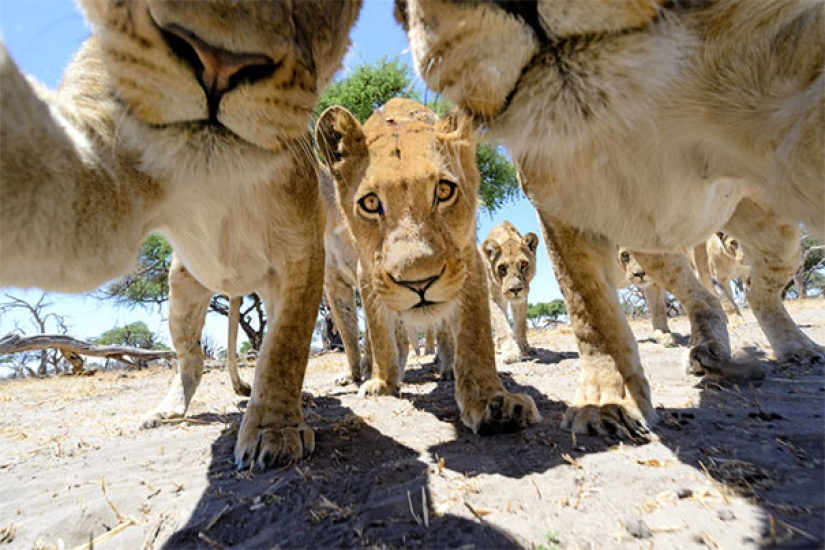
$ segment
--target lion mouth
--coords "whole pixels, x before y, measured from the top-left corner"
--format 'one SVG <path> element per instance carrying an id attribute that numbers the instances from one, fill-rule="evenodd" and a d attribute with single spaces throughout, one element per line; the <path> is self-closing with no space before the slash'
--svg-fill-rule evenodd
<path id="1" fill-rule="evenodd" d="M 437 305 L 441 302 L 435 302 L 427 300 L 422 298 L 417 304 L 412 307 L 412 309 L 419 309 L 426 308 L 432 306 Z"/>

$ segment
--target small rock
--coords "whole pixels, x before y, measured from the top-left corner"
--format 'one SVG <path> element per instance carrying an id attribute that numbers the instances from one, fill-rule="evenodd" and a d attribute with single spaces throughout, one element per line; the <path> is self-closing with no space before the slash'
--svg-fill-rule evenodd
<path id="1" fill-rule="evenodd" d="M 718 518 L 723 521 L 733 521 L 736 517 L 733 511 L 729 509 L 723 509 L 718 512 Z"/>
<path id="2" fill-rule="evenodd" d="M 631 520 L 625 520 L 623 523 L 628 532 L 634 537 L 640 539 L 646 539 L 651 537 L 652 533 L 650 529 L 644 521 L 640 519 L 635 519 Z"/>
<path id="3" fill-rule="evenodd" d="M 683 499 L 691 497 L 693 495 L 693 491 L 691 489 L 683 488 L 685 489 L 680 489 L 677 491 L 677 495 L 679 499 Z"/>

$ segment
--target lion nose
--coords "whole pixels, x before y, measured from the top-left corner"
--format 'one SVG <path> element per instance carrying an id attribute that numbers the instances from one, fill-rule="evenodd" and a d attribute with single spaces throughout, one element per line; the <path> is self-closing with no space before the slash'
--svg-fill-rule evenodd
<path id="1" fill-rule="evenodd" d="M 216 118 L 221 97 L 242 82 L 254 82 L 267 77 L 273 73 L 276 67 L 275 62 L 267 55 L 256 53 L 236 53 L 208 44 L 193 32 L 179 25 L 172 24 L 162 28 L 163 36 L 173 53 L 191 67 L 206 95 L 209 108 L 210 118 Z"/>
<path id="2" fill-rule="evenodd" d="M 394 279 L 396 283 L 409 289 L 423 297 L 424 294 L 428 288 L 440 278 L 440 274 L 423 279 L 412 281 Z"/>
<path id="3" fill-rule="evenodd" d="M 639 280 L 643 282 L 644 281 L 646 276 L 646 272 L 644 271 L 640 271 L 636 272 L 633 272 L 634 277 L 638 278 Z"/>
<path id="4" fill-rule="evenodd" d="M 517 284 L 513 285 L 508 288 L 509 292 L 516 296 L 523 290 L 524 286 L 520 284 Z"/>

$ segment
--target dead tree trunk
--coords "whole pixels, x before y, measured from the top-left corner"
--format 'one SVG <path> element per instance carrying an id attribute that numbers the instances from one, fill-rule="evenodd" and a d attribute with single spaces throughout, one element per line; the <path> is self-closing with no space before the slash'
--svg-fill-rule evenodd
<path id="1" fill-rule="evenodd" d="M 83 362 L 79 355 L 87 356 L 104 357 L 117 360 L 132 367 L 138 367 L 150 360 L 176 358 L 175 351 L 150 350 L 125 346 L 103 346 L 72 338 L 66 335 L 56 334 L 40 334 L 28 336 L 11 333 L 0 339 L 0 355 L 22 352 L 32 350 L 44 350 L 50 348 L 58 349 L 73 366 L 77 367 L 77 359 L 82 367 Z"/>

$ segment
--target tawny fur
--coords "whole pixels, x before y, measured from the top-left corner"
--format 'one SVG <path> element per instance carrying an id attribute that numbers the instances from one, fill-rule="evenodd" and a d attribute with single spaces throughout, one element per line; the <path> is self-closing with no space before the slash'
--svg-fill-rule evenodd
<path id="1" fill-rule="evenodd" d="M 167 235 L 176 253 L 170 273 L 170 329 L 181 366 L 164 401 L 143 420 L 144 427 L 158 426 L 164 418 L 183 416 L 202 376 L 203 361 L 199 343 L 208 298 L 216 291 L 233 297 L 257 291 L 265 305 L 270 321 L 256 370 L 252 393 L 238 433 L 235 456 L 238 467 L 288 462 L 306 456 L 314 449 L 314 435 L 301 416 L 301 388 L 323 280 L 323 209 L 308 124 L 319 93 L 340 66 L 361 1 L 323 3 L 133 0 L 82 0 L 93 31 L 72 62 L 57 93 L 46 93 L 23 77 L 4 49 L 0 49 L 0 238 L 0 284 L 74 292 L 88 290 L 127 272 L 134 264 L 140 241 L 153 229 Z"/>
<path id="2" fill-rule="evenodd" d="M 475 162 L 475 142 L 470 140 L 467 125 L 453 117 L 439 121 L 433 112 L 412 100 L 394 99 L 375 112 L 363 126 L 344 108 L 333 106 L 323 113 L 316 124 L 316 140 L 335 177 L 339 203 L 355 240 L 359 258 L 359 281 L 372 348 L 373 378 L 362 385 L 359 395 L 396 394 L 403 374 L 398 367 L 397 320 L 420 330 L 443 322 L 453 339 L 438 342 L 455 348 L 456 397 L 464 424 L 476 432 L 486 429 L 495 431 L 525 427 L 541 419 L 530 396 L 506 392 L 496 371 L 486 283 L 479 253 L 476 248 L 475 211 L 480 178 Z"/>
<path id="3" fill-rule="evenodd" d="M 535 275 L 538 238 L 532 231 L 522 236 L 510 222 L 505 221 L 491 229 L 485 240 L 480 246 L 489 288 L 491 313 L 496 344 L 504 363 L 511 363 L 533 354 L 527 340 L 527 315 L 529 284 Z M 508 305 L 513 317 L 512 330 L 508 319 Z"/>
<path id="4" fill-rule="evenodd" d="M 717 283 L 721 287 L 724 308 L 729 317 L 734 319 L 737 323 L 741 322 L 742 314 L 733 296 L 731 289 L 731 282 L 736 279 L 743 279 L 748 284 L 751 267 L 750 262 L 743 252 L 738 240 L 722 232 L 718 232 L 706 241 L 696 246 L 692 252 L 694 268 L 703 284 L 715 293 Z"/>
<path id="5" fill-rule="evenodd" d="M 752 262 L 750 302 L 758 292 L 760 304 L 754 311 L 779 360 L 821 361 L 824 351 L 797 328 L 779 301 L 780 279 L 792 274 L 798 252 L 798 221 L 821 235 L 825 232 L 825 172 L 823 166 L 825 103 L 823 3 L 807 0 L 776 2 L 728 1 L 636 2 L 544 0 L 506 3 L 447 0 L 397 0 L 397 14 L 407 30 L 415 63 L 424 80 L 505 143 L 521 171 L 523 188 L 537 211 L 580 345 L 583 367 L 578 393 L 562 424 L 578 432 L 645 431 L 656 418 L 634 340 L 620 311 L 609 273 L 614 242 L 648 254 L 669 253 L 696 245 L 720 228 L 736 237 Z M 655 269 L 671 264 L 662 257 L 644 258 Z M 684 279 L 684 264 L 666 275 L 672 281 Z M 721 345 L 724 316 L 712 327 Z M 724 356 L 705 358 L 721 365 Z"/>

